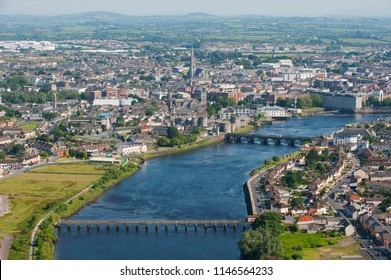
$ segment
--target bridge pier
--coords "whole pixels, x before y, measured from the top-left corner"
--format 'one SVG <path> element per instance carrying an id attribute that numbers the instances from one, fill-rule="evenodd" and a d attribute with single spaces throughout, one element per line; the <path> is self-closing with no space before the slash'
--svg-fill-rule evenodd
<path id="1" fill-rule="evenodd" d="M 158 232 L 158 224 L 155 224 L 155 231 Z"/>
<path id="2" fill-rule="evenodd" d="M 135 227 L 137 233 L 139 229 L 139 225 L 137 223 Z"/>
<path id="3" fill-rule="evenodd" d="M 58 224 L 57 226 L 58 232 L 61 232 L 61 224 Z"/>
<path id="4" fill-rule="evenodd" d="M 110 229 L 110 224 L 106 224 L 106 230 L 109 231 Z"/>
<path id="5" fill-rule="evenodd" d="M 175 224 L 175 229 L 176 233 L 178 230 L 178 226 L 179 225 Z"/>
<path id="6" fill-rule="evenodd" d="M 207 231 L 207 224 L 205 222 L 204 226 L 204 230 Z"/>
<path id="7" fill-rule="evenodd" d="M 80 224 L 77 224 L 77 231 L 80 231 L 81 227 Z"/>
<path id="8" fill-rule="evenodd" d="M 67 224 L 67 230 L 70 231 L 71 229 L 71 225 L 69 224 Z"/>
<path id="9" fill-rule="evenodd" d="M 129 231 L 129 224 L 126 224 L 126 231 Z"/>
<path id="10" fill-rule="evenodd" d="M 92 225 L 88 224 L 85 226 L 87 227 L 87 231 L 90 231 L 91 226 Z"/>
<path id="11" fill-rule="evenodd" d="M 215 223 L 214 225 L 214 231 L 218 230 L 217 229 L 217 225 Z"/>
<path id="12" fill-rule="evenodd" d="M 165 224 L 165 231 L 168 232 L 168 224 Z"/>
<path id="13" fill-rule="evenodd" d="M 185 230 L 187 233 L 187 224 L 183 225 L 185 226 Z"/>
<path id="14" fill-rule="evenodd" d="M 236 231 L 236 223 L 234 223 L 233 226 L 234 231 Z"/>
<path id="15" fill-rule="evenodd" d="M 148 224 L 145 224 L 145 229 L 147 233 L 148 231 Z"/>
<path id="16" fill-rule="evenodd" d="M 246 231 L 246 224 L 243 224 L 243 231 Z"/>
<path id="17" fill-rule="evenodd" d="M 194 229 L 196 233 L 197 230 L 197 224 L 194 224 Z"/>
<path id="18" fill-rule="evenodd" d="M 116 231 L 119 231 L 119 224 L 116 224 Z"/>
<path id="19" fill-rule="evenodd" d="M 100 224 L 98 224 L 100 223 L 96 224 L 97 231 L 101 230 L 100 229 Z"/>
<path id="20" fill-rule="evenodd" d="M 224 231 L 228 230 L 227 229 L 227 225 L 225 223 L 224 225 Z"/>

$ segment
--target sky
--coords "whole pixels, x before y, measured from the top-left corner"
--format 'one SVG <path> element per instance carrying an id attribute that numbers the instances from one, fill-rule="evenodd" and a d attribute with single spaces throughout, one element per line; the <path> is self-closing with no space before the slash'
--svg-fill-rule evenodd
<path id="1" fill-rule="evenodd" d="M 140 16 L 157 15 L 182 15 L 197 12 L 203 12 L 218 15 L 227 16 L 248 14 L 259 15 L 284 16 L 326 16 L 335 15 L 383 17 L 391 17 L 391 0 L 108 0 L 0 0 L 0 14 L 48 15 L 60 15 L 96 11 L 105 11 L 116 12 L 128 15 Z"/>

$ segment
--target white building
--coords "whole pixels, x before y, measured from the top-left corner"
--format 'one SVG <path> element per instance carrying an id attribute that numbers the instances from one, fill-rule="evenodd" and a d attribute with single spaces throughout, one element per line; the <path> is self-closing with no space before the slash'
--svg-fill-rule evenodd
<path id="1" fill-rule="evenodd" d="M 117 150 L 117 152 L 123 156 L 127 156 L 136 154 L 145 153 L 147 150 L 147 145 L 143 143 L 141 144 L 133 144 L 119 147 Z"/>
<path id="2" fill-rule="evenodd" d="M 120 100 L 117 98 L 111 98 L 113 99 L 105 98 L 98 98 L 93 100 L 93 106 L 114 106 L 119 107 L 120 105 Z"/>
<path id="3" fill-rule="evenodd" d="M 261 107 L 257 109 L 257 114 L 264 114 L 264 116 L 268 118 L 279 117 L 287 117 L 289 116 L 285 110 L 284 108 L 277 106 L 267 106 L 265 107 Z"/>

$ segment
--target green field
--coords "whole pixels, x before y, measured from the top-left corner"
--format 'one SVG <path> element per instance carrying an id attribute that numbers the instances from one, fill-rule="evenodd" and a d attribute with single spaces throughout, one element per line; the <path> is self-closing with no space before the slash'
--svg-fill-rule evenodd
<path id="1" fill-rule="evenodd" d="M 8 195 L 11 213 L 0 218 L 0 233 L 12 233 L 18 231 L 19 224 L 34 213 L 41 209 L 50 202 L 65 200 L 65 199 L 74 195 L 89 186 L 106 172 L 103 170 L 94 170 L 97 166 L 86 164 L 74 164 L 70 165 L 64 164 L 59 165 L 51 165 L 36 169 L 34 173 L 24 173 L 0 182 L 0 194 Z M 42 171 L 46 171 L 48 170 L 57 171 L 57 174 L 44 174 L 38 172 Z M 79 175 L 67 173 L 69 170 L 85 174 L 94 173 L 90 175 Z"/>
<path id="2" fill-rule="evenodd" d="M 339 38 L 340 41 L 348 43 L 357 44 L 387 44 L 390 43 L 385 41 L 373 39 L 357 38 Z"/>
<path id="3" fill-rule="evenodd" d="M 39 122 L 30 122 L 32 123 L 27 123 L 23 124 L 20 126 L 19 127 L 20 129 L 27 130 L 35 130 L 39 124 Z"/>
<path id="4" fill-rule="evenodd" d="M 282 242 L 285 253 L 288 256 L 292 256 L 296 254 L 302 255 L 303 259 L 313 260 L 326 259 L 330 260 L 335 259 L 341 259 L 345 257 L 349 258 L 352 256 L 358 257 L 360 247 L 353 238 L 343 236 L 339 233 L 319 232 L 315 234 L 297 233 L 287 233 L 287 232 L 278 237 Z"/>
<path id="5" fill-rule="evenodd" d="M 112 165 L 89 164 L 81 163 L 71 163 L 55 164 L 47 165 L 38 169 L 34 169 L 30 170 L 30 173 L 34 173 L 55 174 L 67 174 L 90 175 L 102 175 L 112 168 Z"/>

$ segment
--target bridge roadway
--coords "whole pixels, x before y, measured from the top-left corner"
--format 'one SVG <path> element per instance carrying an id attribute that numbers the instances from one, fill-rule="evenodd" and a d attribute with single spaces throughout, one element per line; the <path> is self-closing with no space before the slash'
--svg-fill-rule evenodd
<path id="1" fill-rule="evenodd" d="M 175 225 L 175 230 L 178 230 L 178 226 L 184 226 L 186 231 L 189 226 L 193 225 L 195 230 L 197 230 L 198 225 L 204 226 L 205 231 L 208 226 L 212 226 L 216 230 L 218 226 L 223 226 L 225 231 L 229 225 L 236 230 L 237 226 L 242 226 L 245 231 L 247 225 L 252 224 L 246 220 L 179 220 L 65 220 L 60 220 L 54 225 L 61 231 L 61 226 L 65 225 L 69 231 L 72 225 L 76 225 L 78 231 L 82 225 L 86 226 L 88 231 L 92 225 L 96 227 L 98 231 L 101 226 L 106 226 L 106 229 L 109 230 L 111 226 L 115 226 L 116 229 L 119 230 L 120 225 L 125 225 L 127 230 L 129 230 L 130 225 L 134 225 L 138 232 L 140 226 L 142 226 L 148 231 L 149 226 L 154 226 L 156 231 L 158 231 L 159 225 L 164 225 L 167 232 L 169 226 Z"/>

